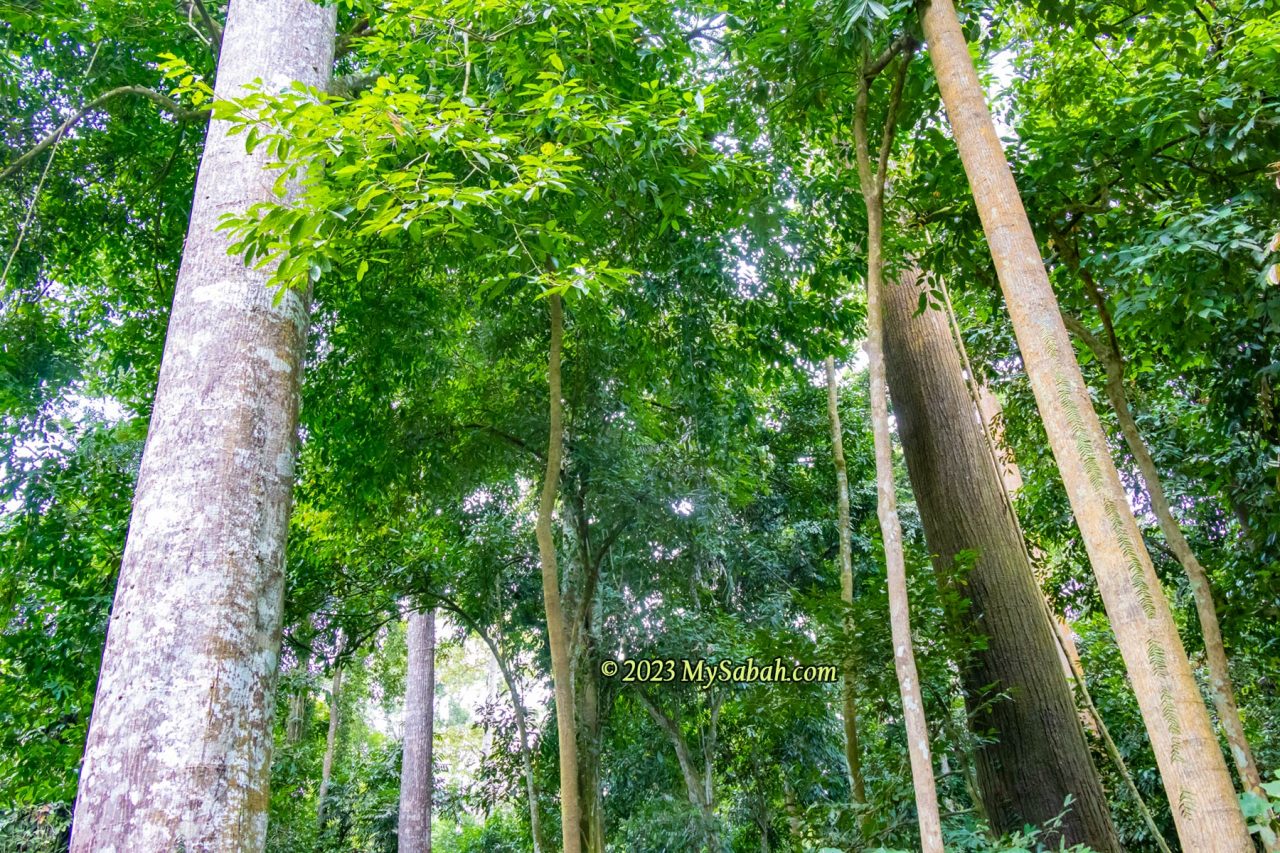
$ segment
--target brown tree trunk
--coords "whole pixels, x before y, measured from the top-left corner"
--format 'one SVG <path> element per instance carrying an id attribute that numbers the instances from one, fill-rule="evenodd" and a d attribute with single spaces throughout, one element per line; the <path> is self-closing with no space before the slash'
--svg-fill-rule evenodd
<path id="1" fill-rule="evenodd" d="M 884 547 L 895 669 L 901 695 L 921 842 L 924 853 L 943 853 L 940 818 L 927 724 L 911 636 L 909 603 L 901 527 L 897 510 L 883 348 L 883 232 L 885 179 L 909 55 L 899 60 L 876 164 L 872 164 L 868 142 L 867 117 L 870 80 L 863 72 L 855 113 L 854 128 L 859 181 L 867 212 L 867 339 L 865 347 L 869 361 L 870 403 L 877 486 L 877 514 Z"/>
<path id="2" fill-rule="evenodd" d="M 1061 660 L 1068 678 L 1077 690 L 1082 706 L 1081 721 L 1089 733 L 1099 738 L 1140 814 L 1153 840 L 1163 853 L 1172 853 L 1145 801 L 1138 790 L 1131 773 L 1091 695 L 1071 627 L 1061 615 L 1054 612 L 1046 598 L 1045 607 L 1055 626 Z M 1000 470 L 1007 496 L 1012 499 L 1023 483 L 1020 470 L 1003 438 L 1002 410 L 998 399 L 981 383 L 974 386 L 977 407 Z M 950 319 L 966 369 L 970 377 L 974 376 L 952 315 Z M 1041 556 L 1032 548 L 1033 570 Z"/>
<path id="3" fill-rule="evenodd" d="M 1068 795 L 1075 799 L 1057 832 L 1045 837 L 1050 846 L 1084 844 L 1101 853 L 1120 850 L 1101 782 L 1092 763 L 1070 689 L 1059 660 L 1060 652 L 1015 517 L 1011 514 L 992 452 L 967 386 L 957 346 L 944 311 L 928 308 L 916 316 L 919 297 L 926 289 L 915 271 L 885 292 L 886 362 L 894 413 L 926 539 L 940 578 L 953 582 L 956 559 L 963 552 L 976 552 L 977 558 L 960 589 L 970 601 L 969 628 L 988 639 L 962 673 L 972 726 L 977 734 L 993 733 L 996 739 L 980 744 L 975 755 L 984 809 L 996 832 L 1011 833 L 1027 824 L 1046 825 L 1062 812 Z M 987 690 L 1008 695 L 990 702 Z"/>
<path id="4" fill-rule="evenodd" d="M 849 604 L 853 602 L 853 582 L 850 515 L 847 468 L 843 446 L 842 427 L 839 411 L 839 382 L 833 357 L 827 357 L 825 365 L 827 383 L 828 409 L 837 484 L 838 526 L 842 602 Z M 851 655 L 843 663 L 843 680 L 842 689 L 846 760 L 851 786 L 852 801 L 855 807 L 862 808 L 866 802 L 864 777 L 861 770 L 856 697 L 856 663 Z M 864 811 L 859 812 L 859 824 L 865 837 L 869 815 Z M 846 618 L 845 626 L 846 636 L 850 633 L 852 627 Z"/>
<path id="5" fill-rule="evenodd" d="M 336 663 L 333 670 L 329 700 L 329 718 L 325 750 L 323 758 L 321 780 L 317 798 L 317 821 L 320 827 L 324 827 L 327 801 L 336 751 L 337 741 L 340 725 L 340 713 L 341 687 L 343 671 L 342 666 Z"/>
<path id="6" fill-rule="evenodd" d="M 1084 324 L 1064 314 L 1064 321 L 1092 352 L 1104 368 L 1105 379 L 1104 390 L 1117 419 L 1123 437 L 1137 466 L 1149 496 L 1152 511 L 1169 546 L 1188 578 L 1201 627 L 1210 678 L 1210 694 L 1229 745 L 1231 754 L 1244 789 L 1263 797 L 1262 778 L 1244 729 L 1238 706 L 1208 573 L 1195 554 L 1172 513 L 1160 474 L 1138 427 L 1124 384 L 1125 363 L 1113 330 L 1103 295 L 1087 269 L 1082 269 L 1073 247 L 1064 240 L 1055 240 L 1066 263 L 1084 282 L 1103 320 L 1107 333 L 1105 341 L 1092 333 Z M 1280 849 L 1272 844 L 1268 850 Z"/>
<path id="7" fill-rule="evenodd" d="M 937 80 L 991 250 L 1025 366 L 1119 646 L 1136 693 L 1184 848 L 1189 850 L 1246 852 L 1253 849 L 1230 779 L 1168 605 L 1143 542 L 1076 361 L 1032 231 L 994 126 L 951 0 L 932 0 L 921 7 L 921 18 Z"/>
<path id="8" fill-rule="evenodd" d="M 274 700 L 281 636 L 284 548 L 294 474 L 299 385 L 307 327 L 307 299 L 292 291 L 275 305 L 266 270 L 248 269 L 227 251 L 229 236 L 216 228 L 221 215 L 274 199 L 266 147 L 247 155 L 242 136 L 228 136 L 229 122 L 212 120 L 200 167 L 184 254 L 177 281 L 162 366 L 98 685 L 75 812 L 71 850 L 82 851 L 260 850 L 265 841 Z M 217 75 L 218 98 L 236 97 L 256 78 L 326 86 L 332 67 L 336 7 L 303 0 L 232 0 Z"/>
<path id="9" fill-rule="evenodd" d="M 434 787 L 433 742 L 435 692 L 435 610 L 411 612 L 408 619 L 405 713 L 398 823 L 398 850 L 402 853 L 430 853 L 432 848 L 431 829 Z"/>
<path id="10" fill-rule="evenodd" d="M 548 637 L 552 662 L 560 769 L 560 789 L 562 824 L 562 845 L 564 853 L 579 853 L 581 844 L 581 806 L 578 781 L 578 763 L 574 692 L 571 675 L 572 664 L 559 586 L 559 575 L 553 525 L 553 514 L 557 497 L 563 448 L 561 365 L 563 330 L 562 304 L 560 294 L 551 294 L 549 300 L 551 330 L 549 364 L 550 428 L 546 467 L 536 528 L 536 535 L 539 551 Z"/>

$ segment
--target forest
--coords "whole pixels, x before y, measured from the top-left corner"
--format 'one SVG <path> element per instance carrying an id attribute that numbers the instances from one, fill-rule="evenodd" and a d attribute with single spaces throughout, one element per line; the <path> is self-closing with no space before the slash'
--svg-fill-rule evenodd
<path id="1" fill-rule="evenodd" d="M 0 0 L 0 853 L 838 853 L 842 852 L 1280 853 L 1280 5 L 1264 0 Z"/>

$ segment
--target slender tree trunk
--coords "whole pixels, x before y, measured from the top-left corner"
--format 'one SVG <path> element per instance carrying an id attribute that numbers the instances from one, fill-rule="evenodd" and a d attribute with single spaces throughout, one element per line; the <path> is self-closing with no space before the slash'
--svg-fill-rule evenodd
<path id="1" fill-rule="evenodd" d="M 286 721 L 286 743 L 291 746 L 296 746 L 302 741 L 306 730 L 307 708 L 310 698 L 310 689 L 305 683 L 300 685 L 289 695 L 289 704 L 288 717 Z M 308 671 L 309 655 L 301 653 L 298 656 L 298 671 L 304 674 Z"/>
<path id="2" fill-rule="evenodd" d="M 710 787 L 700 775 L 689 745 L 678 723 L 641 692 L 637 691 L 637 697 L 674 748 L 690 804 L 697 809 L 701 819 L 705 842 L 710 853 L 720 853 L 724 849 L 719 838 L 714 811 L 714 804 Z"/>
<path id="3" fill-rule="evenodd" d="M 1092 352 L 1104 368 L 1105 379 L 1104 390 L 1115 414 L 1123 437 L 1137 466 L 1149 496 L 1151 508 L 1168 545 L 1188 577 L 1201 627 L 1210 678 L 1210 694 L 1229 745 L 1231 754 L 1244 789 L 1264 797 L 1261 775 L 1246 735 L 1235 697 L 1235 692 L 1208 573 L 1195 554 L 1171 510 L 1160 474 L 1138 427 L 1124 384 L 1125 364 L 1102 293 L 1088 270 L 1081 267 L 1073 246 L 1065 240 L 1055 240 L 1064 261 L 1082 279 L 1102 318 L 1106 333 L 1105 340 L 1093 335 L 1084 324 L 1064 314 L 1064 321 Z M 1273 844 L 1267 849 L 1280 849 Z"/>
<path id="4" fill-rule="evenodd" d="M 574 682 L 578 729 L 579 789 L 582 803 L 581 809 L 583 853 L 605 853 L 605 840 L 601 770 L 602 734 L 599 700 L 598 664 L 594 660 L 592 638 L 579 633 L 581 665 L 575 673 Z"/>
<path id="5" fill-rule="evenodd" d="M 853 604 L 853 582 L 850 515 L 847 468 L 843 446 L 842 427 L 839 411 L 839 382 L 833 357 L 827 357 L 825 364 L 827 383 L 828 408 L 837 485 L 839 551 L 842 602 Z M 843 722 L 845 737 L 845 754 L 850 780 L 853 805 L 860 808 L 866 804 L 865 784 L 861 768 L 856 699 L 856 664 L 851 654 L 843 663 Z M 865 839 L 869 814 L 862 810 L 859 815 L 859 824 Z M 846 618 L 845 631 L 848 636 L 852 627 Z"/>
<path id="6" fill-rule="evenodd" d="M 490 635 L 476 623 L 462 616 L 475 629 L 491 652 L 507 687 L 512 702 L 529 805 L 531 835 L 533 843 L 533 853 L 540 853 L 549 848 L 544 839 L 538 806 L 539 794 L 532 761 L 532 750 L 528 729 L 528 713 L 515 674 Z"/>
<path id="7" fill-rule="evenodd" d="M 1249 851 L 1253 849 L 1230 779 L 1168 605 L 1143 542 L 1076 361 L 1032 231 L 994 126 L 951 0 L 933 0 L 922 6 L 921 18 L 937 80 L 991 250 L 1025 366 L 1109 616 L 1139 702 L 1184 848 L 1197 851 Z"/>
<path id="8" fill-rule="evenodd" d="M 433 743 L 435 692 L 435 610 L 412 612 L 408 618 L 405 717 L 398 824 L 398 850 L 402 853 L 430 853 L 432 847 L 431 832 L 434 786 Z"/>
<path id="9" fill-rule="evenodd" d="M 551 330 L 549 364 L 550 429 L 546 468 L 536 529 L 540 559 L 547 628 L 552 662 L 560 769 L 560 789 L 562 824 L 562 844 L 564 853 L 579 853 L 581 844 L 581 806 L 578 782 L 578 763 L 574 692 L 571 675 L 570 651 L 559 586 L 558 566 L 553 526 L 553 513 L 557 496 L 563 448 L 561 361 L 563 330 L 562 304 L 559 293 L 549 296 Z"/>
<path id="10" fill-rule="evenodd" d="M 788 824 L 793 850 L 799 853 L 804 850 L 803 829 L 803 822 L 795 790 L 788 780 L 784 777 L 783 781 L 784 793 L 784 802 L 788 820 Z"/>
<path id="11" fill-rule="evenodd" d="M 325 750 L 323 758 L 321 780 L 317 798 L 317 820 L 320 827 L 324 827 L 327 801 L 336 751 L 337 741 L 340 725 L 340 707 L 343 670 L 340 665 L 334 664 L 329 700 L 329 718 Z"/>
<path id="12" fill-rule="evenodd" d="M 228 235 L 216 229 L 220 215 L 274 199 L 265 148 L 247 155 L 242 136 L 228 137 L 228 122 L 212 120 L 200 168 L 184 254 L 176 288 L 162 365 L 100 676 L 78 794 L 71 850 L 82 851 L 260 850 L 265 841 L 274 698 L 281 636 L 284 547 L 293 481 L 299 386 L 307 328 L 307 299 L 292 291 L 275 305 L 266 270 L 251 270 L 227 253 Z M 236 97 L 254 78 L 302 82 L 323 88 L 331 75 L 336 7 L 303 0 L 232 0 L 216 79 L 219 98 Z"/>
<path id="13" fill-rule="evenodd" d="M 883 231 L 885 178 L 910 54 L 900 60 L 894 81 L 876 165 L 872 166 L 868 141 L 867 120 L 869 77 L 862 73 L 854 120 L 856 156 L 861 189 L 867 212 L 867 339 L 865 347 L 869 361 L 870 403 L 877 486 L 877 514 L 884 547 L 895 669 L 901 695 L 921 841 L 923 853 L 943 853 L 940 818 L 927 723 L 911 637 L 909 600 L 901 528 L 897 510 L 883 348 Z"/>
<path id="14" fill-rule="evenodd" d="M 963 373 L 963 366 L 945 312 L 928 308 L 916 315 L 919 296 L 926 291 L 917 272 L 910 272 L 885 292 L 886 361 L 894 413 L 927 542 L 940 578 L 954 581 L 956 558 L 965 551 L 978 555 L 961 588 L 971 603 L 965 618 L 987 641 L 961 673 L 975 733 L 993 732 L 996 739 L 982 743 L 976 753 L 980 793 L 993 829 L 1005 834 L 1029 824 L 1046 825 L 1061 813 L 1069 795 L 1074 801 L 1057 832 L 1046 836 L 1047 843 L 1086 844 L 1100 853 L 1120 850 L 1101 782 L 1093 765 L 1069 685 L 1060 662 L 1060 651 L 1023 540 Z M 988 690 L 1008 695 L 989 702 Z"/>

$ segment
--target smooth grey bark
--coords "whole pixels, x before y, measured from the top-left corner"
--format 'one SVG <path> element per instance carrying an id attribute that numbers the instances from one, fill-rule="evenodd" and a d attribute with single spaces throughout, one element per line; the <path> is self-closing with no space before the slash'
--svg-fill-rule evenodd
<path id="1" fill-rule="evenodd" d="M 228 234 L 215 230 L 220 216 L 274 198 L 265 149 L 247 155 L 243 137 L 228 137 L 228 122 L 212 121 L 200 167 L 184 256 L 179 272 L 155 402 L 108 633 L 76 805 L 72 851 L 261 850 L 265 841 L 274 698 L 281 636 L 284 550 L 294 473 L 298 396 L 307 326 L 307 299 L 291 292 L 274 305 L 268 270 L 251 270 L 227 254 Z M 325 87 L 332 68 L 336 8 L 301 0 L 232 0 L 216 84 L 219 98 L 237 97 L 256 77 L 279 89 L 295 81 Z"/>
<path id="2" fill-rule="evenodd" d="M 432 848 L 431 829 L 434 778 L 433 755 L 433 733 L 435 690 L 435 610 L 412 612 L 408 619 L 407 644 L 407 664 L 403 750 L 398 823 L 398 850 L 402 853 L 430 853 Z"/>

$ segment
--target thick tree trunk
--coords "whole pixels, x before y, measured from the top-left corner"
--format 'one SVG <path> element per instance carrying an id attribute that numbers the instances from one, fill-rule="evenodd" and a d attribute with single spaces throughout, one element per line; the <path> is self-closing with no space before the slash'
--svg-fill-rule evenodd
<path id="1" fill-rule="evenodd" d="M 1068 795 L 1075 800 L 1057 833 L 1046 837 L 1051 846 L 1083 843 L 1102 853 L 1120 850 L 1101 783 L 1092 763 L 1071 692 L 1060 662 L 1060 651 L 1016 521 L 1007 502 L 993 454 L 965 380 L 956 342 L 944 311 L 929 308 L 915 315 L 923 284 L 913 271 L 885 292 L 886 362 L 894 413 L 924 531 L 939 577 L 954 580 L 955 560 L 964 551 L 976 552 L 977 558 L 961 589 L 971 603 L 967 616 L 972 630 L 988 639 L 962 673 L 975 734 L 995 733 L 995 740 L 982 743 L 975 755 L 985 813 L 998 833 L 1014 832 L 1027 824 L 1046 825 L 1062 812 Z M 988 689 L 1009 696 L 989 702 Z"/>
<path id="2" fill-rule="evenodd" d="M 317 822 L 323 829 L 329 789 L 336 752 L 337 740 L 340 727 L 340 707 L 343 670 L 340 664 L 335 664 L 332 675 L 331 688 L 329 692 L 329 718 L 325 751 L 323 756 L 320 786 L 317 796 Z"/>
<path id="3" fill-rule="evenodd" d="M 581 845 L 581 806 L 578 782 L 578 762 L 574 696 L 568 635 L 560 593 L 558 566 L 553 525 L 553 514 L 557 496 L 563 448 L 561 381 L 561 361 L 563 325 L 561 296 L 553 293 L 549 298 L 551 332 L 548 376 L 549 380 L 550 417 L 549 442 L 536 533 L 539 551 L 548 637 L 552 662 L 559 755 L 563 853 L 579 853 Z"/>
<path id="4" fill-rule="evenodd" d="M 581 798 L 582 840 L 583 853 L 605 853 L 605 840 L 603 802 L 603 789 L 601 773 L 602 732 L 599 702 L 598 664 L 592 652 L 593 638 L 579 632 L 579 666 L 574 673 L 574 681 L 577 721 L 579 773 L 579 790 Z"/>
<path id="5" fill-rule="evenodd" d="M 284 547 L 293 481 L 299 385 L 307 327 L 307 301 L 292 291 L 275 305 L 266 270 L 251 270 L 227 254 L 228 234 L 215 230 L 220 216 L 273 198 L 265 148 L 247 155 L 242 136 L 228 136 L 229 123 L 213 120 L 202 158 L 182 265 L 179 273 L 159 382 L 107 639 L 76 806 L 72 845 L 73 851 L 261 850 L 265 840 L 274 697 L 281 635 Z M 336 7 L 303 0 L 232 0 L 216 82 L 219 98 L 237 97 L 255 77 L 282 86 L 295 80 L 323 88 L 331 75 Z"/>
<path id="6" fill-rule="evenodd" d="M 404 736 L 398 823 L 398 850 L 402 853 L 431 853 L 431 827 L 434 788 L 433 735 L 435 692 L 435 610 L 411 612 L 408 621 Z"/>
<path id="7" fill-rule="evenodd" d="M 901 695 L 921 843 L 924 853 L 943 853 L 940 817 L 927 722 L 911 637 L 910 612 L 901 528 L 897 507 L 884 358 L 883 282 L 884 272 L 883 249 L 884 191 L 886 174 L 909 56 L 899 61 L 875 166 L 871 163 L 868 139 L 867 119 L 870 79 L 863 73 L 855 112 L 854 129 L 859 180 L 867 212 L 867 352 L 870 389 L 870 404 L 877 487 L 877 513 L 884 549 L 895 669 Z"/>
<path id="8" fill-rule="evenodd" d="M 853 600 L 853 581 L 850 515 L 847 468 L 843 445 L 842 426 L 839 411 L 839 383 L 834 357 L 827 357 L 825 365 L 827 383 L 828 409 L 837 484 L 838 528 L 842 602 L 850 605 Z M 842 687 L 845 752 L 853 803 L 857 808 L 866 805 L 865 784 L 861 768 L 857 718 L 855 661 L 850 655 L 843 663 L 843 682 Z M 861 812 L 859 822 L 865 836 L 868 813 Z M 846 635 L 851 631 L 851 626 L 846 619 L 845 627 Z"/>
<path id="9" fill-rule="evenodd" d="M 994 126 L 951 0 L 933 0 L 922 6 L 921 18 L 937 80 L 991 250 L 1025 366 L 1119 646 L 1136 693 L 1184 848 L 1189 850 L 1246 852 L 1253 849 L 1230 779 L 1168 605 L 1143 542 L 1076 361 L 1032 231 Z"/>

